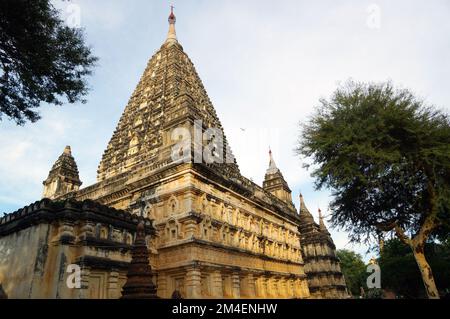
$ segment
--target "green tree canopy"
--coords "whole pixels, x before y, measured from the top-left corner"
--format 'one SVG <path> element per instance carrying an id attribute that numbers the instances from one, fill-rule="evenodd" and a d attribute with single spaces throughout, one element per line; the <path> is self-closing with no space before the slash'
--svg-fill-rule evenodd
<path id="1" fill-rule="evenodd" d="M 398 295 L 408 298 L 419 298 L 426 295 L 422 282 L 420 272 L 417 266 L 412 252 L 409 246 L 398 239 L 387 240 L 378 261 L 381 269 L 382 279 L 382 287 L 392 290 Z M 450 291 L 450 245 L 447 243 L 427 243 L 425 247 L 425 253 L 434 274 L 438 288 L 441 292 Z"/>
<path id="2" fill-rule="evenodd" d="M 82 98 L 88 91 L 86 76 L 90 74 L 97 58 L 92 56 L 91 51 L 84 43 L 82 30 L 67 27 L 59 17 L 58 12 L 48 0 L 1 0 L 0 5 L 0 120 L 4 114 L 21 126 L 28 120 L 34 122 L 40 118 L 36 109 L 44 102 L 56 105 L 62 105 L 65 101 L 69 103 L 84 102 Z"/>
<path id="3" fill-rule="evenodd" d="M 343 275 L 344 275 L 349 292 L 354 296 L 360 296 L 361 292 L 361 287 L 366 288 L 366 280 L 368 275 L 366 272 L 366 266 L 362 259 L 361 255 L 349 250 L 345 249 L 337 250 L 337 255 L 340 260 L 340 264 Z"/>
<path id="4" fill-rule="evenodd" d="M 437 292 L 430 267 L 426 262 L 423 249 L 426 241 L 444 224 L 448 221 L 450 202 L 450 121 L 447 115 L 433 107 L 427 105 L 407 90 L 395 89 L 391 83 L 367 84 L 350 81 L 337 89 L 329 100 L 321 100 L 317 111 L 309 122 L 304 125 L 297 152 L 303 156 L 311 158 L 314 169 L 312 174 L 316 179 L 316 188 L 326 187 L 331 188 L 334 198 L 331 204 L 333 226 L 349 231 L 352 240 L 357 242 L 379 236 L 383 232 L 393 232 L 413 249 L 420 270 L 429 296 L 433 298 L 438 298 Z M 443 237 L 448 236 L 448 228 L 443 228 Z"/>

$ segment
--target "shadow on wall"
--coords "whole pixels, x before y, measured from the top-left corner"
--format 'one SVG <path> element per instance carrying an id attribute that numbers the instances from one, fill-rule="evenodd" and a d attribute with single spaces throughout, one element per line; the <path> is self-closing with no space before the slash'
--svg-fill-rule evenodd
<path id="1" fill-rule="evenodd" d="M 8 297 L 2 285 L 4 278 L 3 274 L 0 268 L 0 299 L 8 299 Z"/>
<path id="2" fill-rule="evenodd" d="M 6 293 L 3 288 L 2 284 L 0 282 L 0 299 L 8 299 L 8 297 Z"/>

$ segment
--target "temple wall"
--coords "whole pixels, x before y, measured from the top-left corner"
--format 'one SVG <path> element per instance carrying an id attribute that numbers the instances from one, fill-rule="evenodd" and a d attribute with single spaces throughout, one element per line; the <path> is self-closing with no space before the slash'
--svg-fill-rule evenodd
<path id="1" fill-rule="evenodd" d="M 133 241 L 133 235 L 130 231 L 131 225 L 124 228 L 105 223 L 86 220 L 74 222 L 65 219 L 49 223 L 41 220 L 37 225 L 26 220 L 28 214 L 32 214 L 29 209 L 14 215 L 1 218 L 0 227 L 0 280 L 9 298 L 16 299 L 75 299 L 79 298 L 102 299 L 116 299 L 121 297 L 121 288 L 125 284 L 128 265 L 130 260 L 129 249 Z M 79 265 L 80 274 L 80 287 L 69 285 L 74 283 L 73 278 L 74 270 L 70 271 L 69 265 Z M 10 227 L 20 227 L 23 223 L 28 224 L 20 230 L 14 231 L 8 231 Z M 16 222 L 14 218 L 23 220 Z M 150 243 L 150 235 L 146 238 Z"/>
<path id="2" fill-rule="evenodd" d="M 0 238 L 0 282 L 2 282 L 5 290 L 10 298 L 30 298 L 33 294 L 33 286 L 39 282 L 39 278 L 35 278 L 35 273 L 42 271 L 42 262 L 45 261 L 47 252 L 46 246 L 50 227 L 48 224 L 40 224 Z"/>
<path id="3" fill-rule="evenodd" d="M 275 275 L 249 270 L 234 269 L 230 268 L 228 269 L 215 266 L 197 266 L 187 266 L 182 268 L 169 271 L 160 271 L 158 274 L 158 296 L 169 299 L 174 291 L 178 290 L 184 298 L 199 298 L 206 299 L 211 298 L 218 299 L 223 298 L 227 299 L 246 298 L 254 299 L 261 298 L 309 298 L 309 291 L 306 280 L 292 276 L 286 276 L 282 274 Z"/>
<path id="4" fill-rule="evenodd" d="M 156 247 L 159 248 L 184 239 L 195 238 L 204 240 L 213 243 L 218 243 L 231 248 L 236 248 L 282 260 L 302 263 L 300 248 L 300 235 L 295 223 L 264 209 L 245 198 L 223 189 L 216 188 L 200 180 L 193 175 L 187 174 L 163 184 L 151 191 L 151 200 L 147 205 L 145 213 L 151 218 L 155 220 L 154 224 L 158 231 Z M 132 194 L 136 202 L 142 197 L 146 197 L 145 191 Z M 123 205 L 117 201 L 116 205 Z M 194 219 L 193 214 L 197 214 Z"/>

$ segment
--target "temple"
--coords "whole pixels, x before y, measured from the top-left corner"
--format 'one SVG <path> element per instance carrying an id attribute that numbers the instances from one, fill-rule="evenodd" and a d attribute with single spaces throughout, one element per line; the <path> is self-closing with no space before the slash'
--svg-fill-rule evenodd
<path id="1" fill-rule="evenodd" d="M 301 241 L 303 256 L 305 263 L 305 272 L 308 278 L 308 285 L 312 298 L 345 298 L 348 294 L 344 277 L 341 271 L 339 260 L 336 254 L 336 248 L 329 232 L 324 222 L 324 218 L 320 209 L 318 210 L 319 216 L 319 225 L 315 222 L 313 217 L 306 206 L 302 195 L 300 193 L 300 225 Z"/>
<path id="2" fill-rule="evenodd" d="M 79 174 L 77 166 L 75 161 L 72 155 L 70 146 L 66 146 L 64 151 L 55 163 L 49 173 L 47 179 L 43 182 L 44 188 L 43 193 L 43 197 L 51 199 L 56 198 L 65 194 L 78 190 L 82 183 L 79 178 Z"/>
<path id="3" fill-rule="evenodd" d="M 176 19 L 172 9 L 169 19 L 169 30 L 166 40 L 150 60 L 117 125 L 99 163 L 96 183 L 81 189 L 76 163 L 68 146 L 56 162 L 44 183 L 44 196 L 57 202 L 97 203 L 102 211 L 112 210 L 121 212 L 110 217 L 123 216 L 128 222 L 101 219 L 98 223 L 94 216 L 85 217 L 87 225 L 72 220 L 68 225 L 63 218 L 53 234 L 42 232 L 43 240 L 64 244 L 59 233 L 69 232 L 76 244 L 82 239 L 83 229 L 88 229 L 95 240 L 79 242 L 86 249 L 71 253 L 71 260 L 76 264 L 84 256 L 90 260 L 101 257 L 98 240 L 103 237 L 107 240 L 123 243 L 123 249 L 100 263 L 79 263 L 83 277 L 83 294 L 65 292 L 68 296 L 96 298 L 118 298 L 122 285 L 124 297 L 137 291 L 146 291 L 161 298 L 170 298 L 175 295 L 187 298 L 346 298 L 345 283 L 341 274 L 332 239 L 322 222 L 318 226 L 307 210 L 302 198 L 299 213 L 295 208 L 290 189 L 270 151 L 269 164 L 262 187 L 242 175 L 214 108 L 192 62 L 177 39 L 175 27 Z M 125 286 L 127 270 L 133 266 L 131 244 L 136 222 L 129 218 L 127 214 L 152 221 L 147 234 L 155 234 L 146 241 L 151 269 L 143 273 L 150 290 L 138 285 L 140 278 Z M 38 286 L 33 282 L 24 283 L 23 289 L 16 290 L 18 277 L 9 277 L 5 272 L 3 286 L 8 295 L 14 297 L 26 297 L 26 286 L 38 297 L 55 296 L 46 293 L 45 281 Z M 34 229 L 31 223 L 23 231 L 9 226 L 12 219 L 7 215 L 0 220 L 0 248 L 3 242 L 11 244 L 13 236 L 25 236 L 22 232 Z M 65 273 L 56 278 L 46 275 L 52 287 L 65 280 Z M 42 258 L 40 273 L 58 261 Z M 0 270 L 12 268 L 9 260 L 1 258 Z M 107 233 L 95 235 L 96 222 Z M 142 232 L 139 238 L 142 267 Z M 150 271 L 155 287 L 148 283 Z M 22 218 L 22 213 L 16 213 L 16 218 Z M 115 290 L 111 290 L 111 281 L 115 284 Z"/>

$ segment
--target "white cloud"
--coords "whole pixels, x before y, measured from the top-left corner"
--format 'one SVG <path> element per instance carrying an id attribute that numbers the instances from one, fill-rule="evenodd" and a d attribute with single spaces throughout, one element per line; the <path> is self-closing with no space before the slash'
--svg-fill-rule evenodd
<path id="1" fill-rule="evenodd" d="M 42 181 L 46 178 L 51 167 L 63 150 L 66 144 L 73 140 L 77 132 L 88 126 L 89 121 L 80 118 L 81 114 L 76 115 L 77 106 L 72 106 L 71 110 L 54 107 L 44 106 L 41 111 L 43 119 L 33 124 L 28 124 L 23 127 L 16 126 L 11 122 L 3 122 L 0 138 L 0 172 L 2 183 L 0 187 L 0 212 L 2 204 L 8 204 L 18 208 L 40 199 L 42 192 Z"/>

